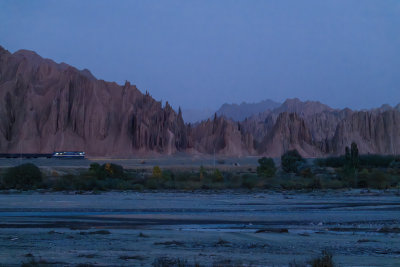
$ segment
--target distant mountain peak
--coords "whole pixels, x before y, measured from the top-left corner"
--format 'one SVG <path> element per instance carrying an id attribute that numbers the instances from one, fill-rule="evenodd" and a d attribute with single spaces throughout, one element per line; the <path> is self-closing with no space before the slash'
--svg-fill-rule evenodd
<path id="1" fill-rule="evenodd" d="M 235 121 L 242 121 L 249 117 L 265 111 L 274 109 L 280 106 L 281 104 L 270 99 L 266 99 L 259 102 L 253 103 L 242 102 L 241 104 L 230 104 L 226 103 L 221 106 L 217 112 L 216 112 L 218 116 L 224 116 L 231 119 Z"/>
<path id="2" fill-rule="evenodd" d="M 387 104 L 382 104 L 380 108 L 382 111 L 385 111 L 393 109 L 393 107 L 391 105 Z"/>
<path id="3" fill-rule="evenodd" d="M 304 102 L 297 98 L 291 98 L 293 99 L 288 99 L 279 107 L 274 110 L 275 113 L 286 112 L 295 112 L 300 114 L 309 115 L 326 111 L 333 111 L 334 109 L 318 101 L 304 101 Z"/>

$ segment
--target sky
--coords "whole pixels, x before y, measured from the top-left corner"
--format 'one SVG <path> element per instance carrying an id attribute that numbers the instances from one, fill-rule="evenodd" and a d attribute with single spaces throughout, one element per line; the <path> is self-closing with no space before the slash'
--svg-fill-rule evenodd
<path id="1" fill-rule="evenodd" d="M 187 0 L 177 1 L 115 1 L 107 0 L 32 1 L 0 0 L 0 45 L 12 52 L 22 49 L 33 50 L 43 57 L 50 58 L 57 62 L 64 62 L 81 69 L 88 68 L 97 78 L 122 84 L 127 80 L 136 85 L 143 92 L 148 90 L 155 99 L 169 102 L 174 107 L 208 109 L 216 109 L 223 103 L 257 102 L 267 98 L 277 101 L 297 97 L 303 100 L 317 100 L 336 108 L 350 107 L 356 109 L 378 107 L 385 103 L 394 105 L 400 102 L 400 0 L 295 0 L 191 1 Z"/>

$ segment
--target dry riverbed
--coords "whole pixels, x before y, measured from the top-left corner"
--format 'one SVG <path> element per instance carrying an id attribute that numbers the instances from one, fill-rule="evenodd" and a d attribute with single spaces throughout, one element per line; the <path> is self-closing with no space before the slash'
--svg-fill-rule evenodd
<path id="1" fill-rule="evenodd" d="M 400 197 L 394 192 L 377 192 L 363 193 L 358 190 L 305 193 L 249 192 L 185 193 L 174 192 L 139 193 L 135 192 L 113 192 L 100 194 L 44 193 L 33 192 L 0 194 L 0 263 L 6 266 L 18 266 L 33 259 L 56 266 L 76 266 L 80 264 L 91 264 L 97 266 L 150 266 L 157 257 L 178 258 L 208 266 L 218 262 L 240 263 L 249 266 L 286 266 L 294 260 L 298 263 L 306 262 L 326 250 L 332 253 L 335 263 L 341 266 L 400 266 Z"/>

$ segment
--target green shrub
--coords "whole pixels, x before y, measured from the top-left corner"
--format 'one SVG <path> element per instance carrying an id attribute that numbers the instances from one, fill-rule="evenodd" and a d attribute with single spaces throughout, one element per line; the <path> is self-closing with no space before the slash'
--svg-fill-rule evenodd
<path id="1" fill-rule="evenodd" d="M 144 187 L 142 184 L 135 184 L 132 186 L 132 190 L 139 191 L 143 191 Z"/>
<path id="2" fill-rule="evenodd" d="M 361 167 L 376 168 L 383 168 L 392 167 L 391 163 L 396 161 L 396 157 L 391 155 L 376 155 L 370 154 L 372 155 L 360 155 L 358 164 L 361 169 Z M 332 157 L 316 159 L 315 162 L 316 165 L 322 167 L 331 167 L 335 168 L 342 167 L 346 165 L 346 156 L 339 156 L 337 157 Z M 349 165 L 351 165 L 351 153 L 349 149 L 348 151 L 347 160 Z"/>
<path id="3" fill-rule="evenodd" d="M 103 164 L 102 167 L 106 172 L 107 173 L 106 177 L 117 178 L 123 178 L 124 176 L 124 170 L 122 166 L 120 165 L 115 164 L 111 163 L 105 163 L 107 164 Z"/>
<path id="4" fill-rule="evenodd" d="M 98 163 L 92 163 L 90 166 L 89 170 L 89 174 L 96 177 L 97 179 L 114 178 L 123 178 L 125 177 L 125 173 L 123 167 L 120 165 L 111 163 L 107 163 L 100 166 Z"/>
<path id="5" fill-rule="evenodd" d="M 297 173 L 298 167 L 302 162 L 306 162 L 304 160 L 298 152 L 297 150 L 289 150 L 281 156 L 281 165 L 283 170 L 287 173 Z"/>
<path id="6" fill-rule="evenodd" d="M 91 163 L 89 167 L 89 171 L 93 173 L 96 173 L 99 169 L 100 171 L 101 166 L 97 163 Z"/>
<path id="7" fill-rule="evenodd" d="M 392 160 L 392 161 L 389 166 L 390 168 L 399 169 L 400 169 L 400 157 L 398 156 L 396 157 Z"/>
<path id="8" fill-rule="evenodd" d="M 152 176 L 154 178 L 162 178 L 162 172 L 160 167 L 159 166 L 155 166 L 153 167 Z"/>
<path id="9" fill-rule="evenodd" d="M 323 167 L 331 167 L 335 168 L 342 167 L 345 165 L 345 158 L 344 156 L 340 156 L 338 157 L 332 157 L 322 158 L 316 159 L 314 163 L 318 166 Z"/>
<path id="10" fill-rule="evenodd" d="M 279 179 L 281 189 L 282 188 L 288 190 L 292 190 L 311 189 L 315 189 L 314 186 L 315 186 L 314 181 L 313 179 L 306 178 L 300 177 L 296 177 L 288 178 L 290 177 L 286 177 L 283 179 Z"/>
<path id="11" fill-rule="evenodd" d="M 205 168 L 203 168 L 205 167 L 201 165 L 199 171 L 199 176 L 200 180 L 202 180 L 208 175 Z"/>
<path id="12" fill-rule="evenodd" d="M 311 184 L 311 188 L 314 189 L 322 189 L 322 184 L 320 179 L 318 178 L 314 178 Z"/>
<path id="13" fill-rule="evenodd" d="M 158 178 L 151 177 L 151 178 L 146 179 L 145 186 L 145 187 L 149 189 L 154 189 L 152 190 L 160 188 L 161 186 L 160 182 Z"/>
<path id="14" fill-rule="evenodd" d="M 244 175 L 243 176 L 242 183 L 242 187 L 246 188 L 251 189 L 257 186 L 257 185 L 259 181 L 258 177 L 255 175 L 246 174 Z"/>
<path id="15" fill-rule="evenodd" d="M 124 180 L 118 179 L 116 185 L 117 186 L 112 189 L 123 190 L 132 190 L 134 188 L 132 184 L 129 182 Z"/>
<path id="16" fill-rule="evenodd" d="M 162 170 L 162 179 L 165 181 L 170 181 L 174 180 L 174 173 L 172 171 L 168 170 L 164 170 L 163 172 Z"/>
<path id="17" fill-rule="evenodd" d="M 369 170 L 364 168 L 359 172 L 358 173 L 358 179 L 357 187 L 362 188 L 366 188 L 370 185 L 368 185 L 369 175 L 370 175 Z"/>
<path id="18" fill-rule="evenodd" d="M 360 162 L 360 166 L 372 168 L 388 168 L 393 161 L 395 160 L 395 156 L 389 155 L 361 155 L 359 160 Z"/>
<path id="19" fill-rule="evenodd" d="M 384 172 L 380 170 L 373 170 L 368 176 L 368 178 L 367 182 L 368 186 L 372 188 L 383 189 L 389 187 L 390 183 L 390 179 L 389 175 Z"/>
<path id="20" fill-rule="evenodd" d="M 311 166 L 310 166 L 306 164 L 299 164 L 298 168 L 297 169 L 297 174 L 298 174 L 303 177 L 308 178 L 312 178 L 314 175 L 312 171 Z"/>
<path id="21" fill-rule="evenodd" d="M 23 189 L 23 190 L 36 188 L 41 186 L 42 180 L 42 175 L 40 169 L 35 165 L 31 163 L 24 164 L 9 168 L 6 171 L 3 178 L 3 186 L 6 188 Z"/>
<path id="22" fill-rule="evenodd" d="M 133 180 L 142 180 L 143 178 L 143 172 L 142 172 L 139 170 L 124 170 L 124 179 Z"/>
<path id="23" fill-rule="evenodd" d="M 346 187 L 346 185 L 343 181 L 336 179 L 329 178 L 325 177 L 327 178 L 320 179 L 322 188 L 327 189 L 338 189 Z"/>
<path id="24" fill-rule="evenodd" d="M 213 175 L 212 180 L 213 178 L 213 182 L 223 182 L 224 178 L 221 172 L 217 169 L 215 169 Z"/>
<path id="25" fill-rule="evenodd" d="M 257 168 L 257 173 L 259 176 L 266 177 L 272 177 L 275 175 L 276 169 L 274 161 L 272 158 L 268 158 L 264 157 L 258 160 L 259 165 Z"/>
<path id="26" fill-rule="evenodd" d="M 97 191 L 95 190 L 103 191 L 109 189 L 117 189 L 117 185 L 118 181 L 123 181 L 118 179 L 110 178 L 104 180 L 98 179 L 96 177 L 85 175 L 77 175 L 67 174 L 57 179 L 57 180 L 53 186 L 53 189 L 57 191 L 68 191 L 72 190 L 83 191 Z"/>
<path id="27" fill-rule="evenodd" d="M 72 179 L 74 179 L 75 178 L 71 175 L 65 175 L 63 176 L 58 178 L 54 184 L 53 185 L 53 190 L 57 191 L 61 191 L 74 190 L 74 187 Z"/>
<path id="28" fill-rule="evenodd" d="M 312 267 L 334 267 L 333 257 L 332 254 L 326 251 L 323 251 L 321 256 L 318 257 L 310 261 Z"/>
<path id="29" fill-rule="evenodd" d="M 350 168 L 349 168 L 345 166 L 345 167 L 342 168 L 338 173 L 339 176 L 341 181 L 348 187 L 357 187 L 358 174 L 357 170 Z"/>
<path id="30" fill-rule="evenodd" d="M 228 188 L 240 188 L 242 184 L 242 177 L 240 175 L 228 174 L 230 175 L 225 175 L 227 176 L 225 180 L 225 187 Z"/>

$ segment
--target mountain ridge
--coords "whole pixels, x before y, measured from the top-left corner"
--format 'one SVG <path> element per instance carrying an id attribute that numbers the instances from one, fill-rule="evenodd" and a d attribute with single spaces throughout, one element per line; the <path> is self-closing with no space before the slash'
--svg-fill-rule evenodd
<path id="1" fill-rule="evenodd" d="M 79 70 L 65 63 L 56 63 L 50 59 L 44 59 L 34 52 L 27 50 L 20 50 L 12 54 L 0 46 L 0 153 L 49 153 L 62 150 L 74 150 L 85 151 L 89 156 L 124 157 L 147 154 L 159 154 L 172 155 L 178 152 L 184 152 L 190 154 L 211 154 L 215 153 L 228 156 L 265 156 L 278 157 L 288 149 L 296 149 L 305 157 L 316 157 L 343 154 L 344 148 L 354 141 L 359 145 L 360 153 L 397 154 L 400 150 L 400 104 L 395 106 L 385 105 L 375 109 L 357 111 L 349 109 L 334 109 L 317 101 L 301 101 L 296 98 L 287 100 L 277 107 L 264 110 L 241 121 L 236 121 L 215 113 L 213 117 L 191 125 L 184 122 L 182 111 L 175 112 L 167 101 L 164 107 L 147 92 L 143 93 L 134 85 L 127 82 L 123 85 L 97 79 L 87 69 Z"/>
<path id="2" fill-rule="evenodd" d="M 236 103 L 229 104 L 225 103 L 215 112 L 219 116 L 224 116 L 235 121 L 241 121 L 248 117 L 261 112 L 279 107 L 282 104 L 269 99 L 266 99 L 259 102 L 253 103 L 242 102 L 241 104 L 234 104 Z"/>

